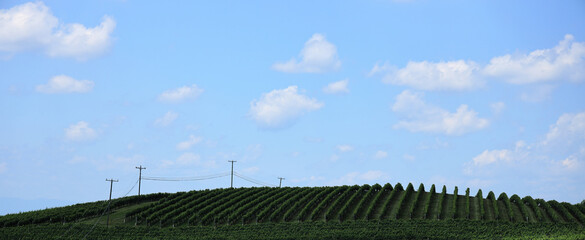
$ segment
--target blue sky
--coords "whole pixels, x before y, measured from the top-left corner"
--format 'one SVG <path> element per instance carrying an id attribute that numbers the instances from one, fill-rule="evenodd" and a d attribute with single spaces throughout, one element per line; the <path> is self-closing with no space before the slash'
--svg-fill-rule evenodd
<path id="1" fill-rule="evenodd" d="M 235 169 L 241 176 L 276 185 L 280 176 L 285 186 L 310 186 L 391 183 L 436 185 L 490 191 L 577 203 L 585 199 L 585 21 L 584 1 L 294 1 L 233 2 L 229 1 L 162 3 L 126 0 L 25 2 L 0 1 L 0 206 L 1 214 L 107 199 L 109 187 L 106 177 L 121 180 L 114 184 L 113 198 L 137 193 L 138 165 L 146 166 L 142 176 L 180 178 L 221 174 L 230 171 L 228 160 L 236 160 Z M 142 193 L 186 191 L 196 189 L 229 187 L 229 176 L 201 181 L 164 182 L 148 180 L 142 181 Z M 236 176 L 235 187 L 257 186 Z"/>

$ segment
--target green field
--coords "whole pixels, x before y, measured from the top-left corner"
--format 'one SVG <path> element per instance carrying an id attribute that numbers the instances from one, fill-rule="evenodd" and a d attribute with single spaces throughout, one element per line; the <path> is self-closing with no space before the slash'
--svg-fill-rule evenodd
<path id="1" fill-rule="evenodd" d="M 416 189 L 409 183 L 406 188 L 399 184 L 326 187 L 241 188 L 153 194 L 115 199 L 110 204 L 110 227 L 106 228 L 108 202 L 103 201 L 9 215 L 0 217 L 0 239 L 84 239 L 112 238 L 117 239 L 234 239 L 238 238 L 255 239 L 455 239 L 497 239 L 501 238 L 546 239 L 585 239 L 585 204 L 560 203 L 554 200 L 547 201 L 502 193 L 497 196 L 490 191 L 485 198 L 481 190 L 473 195 L 467 190 L 460 193 L 457 187 L 453 193 L 447 193 L 445 186 L 438 192 L 434 185 L 427 191 L 422 184 Z"/>

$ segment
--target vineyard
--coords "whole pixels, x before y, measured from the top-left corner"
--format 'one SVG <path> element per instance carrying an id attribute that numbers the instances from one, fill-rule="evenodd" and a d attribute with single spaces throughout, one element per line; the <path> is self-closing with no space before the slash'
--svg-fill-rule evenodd
<path id="1" fill-rule="evenodd" d="M 521 198 L 516 194 L 509 197 L 505 192 L 497 196 L 490 191 L 485 199 L 481 190 L 472 195 L 468 189 L 461 195 L 457 186 L 452 194 L 448 194 L 444 185 L 439 193 L 433 184 L 428 191 L 422 183 L 416 190 L 411 183 L 404 187 L 398 184 L 325 187 L 235 188 L 181 192 L 172 194 L 164 193 L 127 197 L 114 200 L 110 203 L 103 201 L 10 215 L 0 216 L 0 237 L 13 236 L 5 239 L 24 237 L 37 233 L 64 238 L 74 233 L 97 234 L 105 231 L 114 236 L 129 236 L 125 232 L 136 232 L 136 236 L 185 234 L 195 231 L 200 232 L 199 236 L 213 238 L 226 235 L 249 232 L 254 235 L 246 238 L 265 238 L 252 233 L 266 231 L 266 238 L 278 238 L 302 229 L 329 229 L 335 240 L 345 236 L 353 240 L 359 236 L 371 236 L 367 239 L 380 238 L 449 238 L 467 236 L 474 238 L 487 238 L 509 234 L 513 236 L 546 236 L 556 238 L 562 236 L 574 239 L 585 239 L 585 204 L 560 203 L 554 200 L 546 201 L 528 196 Z M 105 209 L 112 209 L 111 230 L 105 227 Z M 315 235 L 303 230 L 303 237 L 315 239 Z M 430 228 L 425 232 L 416 231 L 417 226 Z M 44 235 L 33 235 L 29 238 L 51 238 Z M 463 233 L 458 231 L 467 227 L 474 230 Z M 396 226 L 403 226 L 403 230 L 397 230 Z M 481 235 L 477 229 L 485 229 Z M 447 229 L 437 230 L 441 225 Z"/>

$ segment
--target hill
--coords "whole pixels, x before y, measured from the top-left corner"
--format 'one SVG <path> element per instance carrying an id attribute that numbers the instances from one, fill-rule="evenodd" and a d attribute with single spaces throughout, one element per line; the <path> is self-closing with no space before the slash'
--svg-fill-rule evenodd
<path id="1" fill-rule="evenodd" d="M 490 191 L 485 198 L 481 190 L 471 196 L 469 189 L 461 193 L 456 188 L 452 194 L 447 194 L 445 185 L 439 192 L 433 184 L 427 192 L 422 184 L 415 190 L 411 183 L 405 188 L 399 183 L 394 186 L 390 184 L 378 185 L 323 187 L 243 188 L 206 190 L 174 193 L 161 193 L 115 199 L 110 203 L 102 201 L 4 216 L 0 217 L 0 236 L 15 238 L 25 237 L 36 238 L 78 238 L 82 235 L 99 238 L 105 234 L 115 238 L 144 237 L 153 234 L 157 236 L 183 236 L 189 238 L 261 238 L 303 238 L 314 239 L 328 236 L 334 239 L 345 237 L 352 239 L 368 236 L 381 239 L 400 238 L 451 238 L 535 237 L 585 239 L 585 204 L 560 203 L 554 200 L 547 201 L 502 193 L 498 197 Z M 111 209 L 110 228 L 105 228 L 108 208 Z"/>

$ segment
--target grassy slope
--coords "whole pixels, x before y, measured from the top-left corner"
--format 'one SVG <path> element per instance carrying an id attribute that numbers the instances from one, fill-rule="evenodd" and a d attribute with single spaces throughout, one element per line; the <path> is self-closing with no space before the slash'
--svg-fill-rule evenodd
<path id="1" fill-rule="evenodd" d="M 242 221 L 242 215 L 254 216 L 263 212 L 270 215 L 283 205 L 289 207 L 279 210 L 282 216 L 267 218 L 263 222 L 284 222 L 287 211 L 291 216 L 288 224 L 301 222 L 314 223 L 327 222 L 331 224 L 325 226 L 332 227 L 346 223 L 358 233 L 362 233 L 368 221 L 353 221 L 352 219 L 369 219 L 370 224 L 379 224 L 382 220 L 388 226 L 388 220 L 404 225 L 404 221 L 420 223 L 428 214 L 428 219 L 436 219 L 430 223 L 440 226 L 451 226 L 446 223 L 437 223 L 455 221 L 459 224 L 468 222 L 482 226 L 496 220 L 494 205 L 491 200 L 483 199 L 486 221 L 479 220 L 479 199 L 469 196 L 469 213 L 466 207 L 466 196 L 447 194 L 439 207 L 440 192 L 435 193 L 427 203 L 429 192 L 423 192 L 416 198 L 416 190 L 407 195 L 407 190 L 382 191 L 376 192 L 369 200 L 361 201 L 368 191 L 352 192 L 349 188 L 326 187 L 312 189 L 301 196 L 282 197 L 284 193 L 302 189 L 294 188 L 275 189 L 265 188 L 239 189 L 220 189 L 203 192 L 196 191 L 166 195 L 155 199 L 147 196 L 137 200 L 134 204 L 121 205 L 114 208 L 110 216 L 110 226 L 119 227 L 124 231 L 134 231 L 136 222 L 141 228 L 186 226 L 185 223 L 170 221 L 164 222 L 160 220 L 165 213 L 189 204 L 197 207 L 190 210 L 198 221 L 191 221 L 189 225 L 210 225 L 216 228 L 242 222 L 251 227 L 257 222 L 251 218 Z M 535 209 L 543 214 L 543 221 L 538 221 L 536 212 L 528 206 L 524 215 L 520 208 L 524 202 L 510 203 L 512 216 L 508 216 L 508 209 L 503 201 L 497 200 L 499 218 L 496 222 L 509 227 L 518 224 L 537 232 L 542 231 L 551 236 L 581 236 L 575 233 L 584 232 L 583 224 L 578 218 L 556 210 L 547 210 L 541 206 Z M 0 216 L 0 239 L 5 239 L 2 234 L 9 229 L 15 231 L 26 227 L 2 227 L 8 218 L 31 224 L 25 228 L 37 226 L 42 227 L 29 218 L 31 214 Z M 367 205 L 345 218 L 352 221 L 341 221 L 339 210 L 332 205 L 342 206 L 353 196 L 356 205 L 360 202 Z M 106 224 L 106 216 L 100 216 L 101 212 L 97 216 L 73 220 L 80 231 L 95 224 L 99 230 Z M 45 228 L 57 228 L 51 232 L 59 232 L 59 225 L 68 225 L 63 223 L 53 224 Z M 566 223 L 571 226 L 566 235 L 557 235 L 566 230 Z M 261 202 L 265 202 L 261 210 L 254 207 Z M 326 214 L 337 218 L 325 220 Z M 553 217 L 560 219 L 560 223 L 553 223 Z M 423 213 L 423 209 L 429 204 L 427 213 Z M 548 232 L 544 229 L 538 230 L 539 226 L 547 228 Z M 77 212 L 84 210 L 77 205 Z M 136 214 L 128 216 L 137 210 L 141 210 Z M 523 234 L 515 236 L 537 236 Z M 444 229 L 448 233 L 454 229 Z M 356 222 L 357 225 L 352 225 L 348 222 Z M 286 201 L 292 198 L 297 201 Z M 223 217 L 214 221 L 217 216 Z M 359 209 L 357 205 L 351 208 Z M 90 203 L 86 206 L 95 206 Z M 47 211 L 56 211 L 54 208 Z M 149 219 L 149 224 L 144 223 Z"/>

